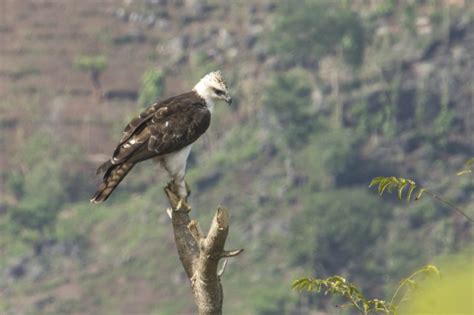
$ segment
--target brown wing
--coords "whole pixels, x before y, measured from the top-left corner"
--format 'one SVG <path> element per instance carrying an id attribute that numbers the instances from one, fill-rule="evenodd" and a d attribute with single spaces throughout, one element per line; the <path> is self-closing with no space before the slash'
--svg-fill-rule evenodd
<path id="1" fill-rule="evenodd" d="M 117 148 L 119 147 L 128 140 L 135 134 L 145 127 L 146 122 L 148 122 L 153 116 L 157 114 L 157 111 L 161 108 L 174 103 L 179 96 L 174 96 L 163 101 L 155 103 L 146 109 L 142 112 L 136 117 L 132 119 L 123 131 L 123 134 L 119 144 L 118 143 Z"/>
<path id="2" fill-rule="evenodd" d="M 202 99 L 193 92 L 189 92 L 166 100 L 156 104 L 147 109 L 136 118 L 131 121 L 125 129 L 121 140 L 114 152 L 111 163 L 115 165 L 126 161 L 135 163 L 153 157 L 176 151 L 190 144 L 198 139 L 207 129 L 210 123 L 210 113 Z"/>

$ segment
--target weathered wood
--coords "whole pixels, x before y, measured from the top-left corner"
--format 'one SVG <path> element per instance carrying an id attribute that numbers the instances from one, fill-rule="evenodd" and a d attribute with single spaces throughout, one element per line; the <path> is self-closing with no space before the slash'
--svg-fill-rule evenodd
<path id="1" fill-rule="evenodd" d="M 177 192 L 177 188 L 171 183 L 165 187 L 165 192 L 167 196 L 171 207 L 168 212 L 172 222 L 177 249 L 180 260 L 192 286 L 194 296 L 194 300 L 200 315 L 215 315 L 222 314 L 223 295 L 223 291 L 221 283 L 221 277 L 224 271 L 226 262 L 221 270 L 218 271 L 219 259 L 226 257 L 234 257 L 241 253 L 242 249 L 230 251 L 224 250 L 225 243 L 229 229 L 229 215 L 227 209 L 219 207 L 216 212 L 213 219 L 207 236 L 204 235 L 200 229 L 197 221 L 190 219 L 189 214 L 190 210 L 186 202 L 180 202 Z"/>

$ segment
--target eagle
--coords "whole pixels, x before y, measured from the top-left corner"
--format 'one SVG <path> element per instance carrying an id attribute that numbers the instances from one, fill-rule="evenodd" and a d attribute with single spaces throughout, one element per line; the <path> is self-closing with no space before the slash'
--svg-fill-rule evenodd
<path id="1" fill-rule="evenodd" d="M 230 105 L 232 100 L 223 77 L 220 71 L 215 71 L 207 74 L 195 85 L 191 91 L 156 102 L 147 108 L 136 117 L 125 127 L 123 134 L 110 159 L 98 167 L 97 174 L 104 172 L 102 183 L 91 200 L 92 203 L 100 203 L 106 200 L 125 177 L 137 163 L 150 159 L 157 161 L 167 173 L 177 189 L 178 196 L 181 202 L 185 202 L 188 192 L 185 181 L 186 164 L 192 145 L 209 127 L 215 101 L 223 100 Z"/>

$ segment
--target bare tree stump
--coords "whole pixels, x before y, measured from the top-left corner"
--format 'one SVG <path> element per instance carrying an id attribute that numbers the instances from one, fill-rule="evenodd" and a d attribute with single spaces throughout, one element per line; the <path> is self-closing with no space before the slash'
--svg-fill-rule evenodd
<path id="1" fill-rule="evenodd" d="M 228 233 L 229 227 L 229 217 L 227 209 L 219 207 L 216 212 L 213 219 L 207 237 L 203 234 L 195 220 L 191 220 L 189 216 L 190 209 L 180 203 L 175 185 L 171 182 L 164 189 L 169 201 L 171 207 L 167 210 L 172 222 L 177 249 L 180 260 L 191 283 L 194 296 L 194 300 L 200 315 L 213 315 L 222 314 L 223 294 L 221 280 L 227 261 L 225 259 L 222 269 L 218 271 L 218 266 L 219 260 L 223 258 L 236 256 L 244 250 L 242 249 L 230 251 L 223 250 Z"/>

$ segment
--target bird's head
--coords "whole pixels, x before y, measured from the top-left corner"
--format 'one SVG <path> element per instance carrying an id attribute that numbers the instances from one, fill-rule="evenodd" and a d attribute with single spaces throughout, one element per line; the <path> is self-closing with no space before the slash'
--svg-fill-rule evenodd
<path id="1" fill-rule="evenodd" d="M 222 75 L 220 71 L 215 71 L 209 73 L 202 78 L 195 86 L 193 90 L 197 93 L 209 103 L 211 104 L 215 101 L 219 100 L 223 100 L 231 105 L 232 99 L 228 91 L 227 86 Z"/>

